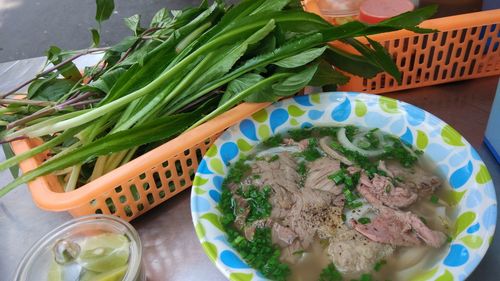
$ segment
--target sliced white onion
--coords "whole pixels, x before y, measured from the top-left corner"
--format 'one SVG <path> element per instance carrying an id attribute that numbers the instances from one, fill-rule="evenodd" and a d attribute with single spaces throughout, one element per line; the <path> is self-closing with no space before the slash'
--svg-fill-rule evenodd
<path id="1" fill-rule="evenodd" d="M 375 157 L 380 155 L 384 153 L 384 149 L 372 150 L 367 150 L 360 148 L 356 146 L 347 138 L 346 134 L 346 130 L 344 127 L 338 130 L 337 136 L 338 140 L 342 146 L 349 150 L 355 151 L 366 157 Z"/>
<path id="2" fill-rule="evenodd" d="M 266 150 L 260 151 L 262 152 L 257 153 L 256 157 L 260 157 L 271 156 L 281 153 L 285 152 L 294 153 L 298 153 L 302 151 L 298 146 L 279 146 L 277 147 L 273 147 Z"/>
<path id="3" fill-rule="evenodd" d="M 428 247 L 420 246 L 419 247 L 403 248 L 399 250 L 401 251 L 399 254 L 396 268 L 402 269 L 406 269 L 412 267 L 413 267 L 423 260 L 427 253 L 428 253 L 429 249 Z"/>

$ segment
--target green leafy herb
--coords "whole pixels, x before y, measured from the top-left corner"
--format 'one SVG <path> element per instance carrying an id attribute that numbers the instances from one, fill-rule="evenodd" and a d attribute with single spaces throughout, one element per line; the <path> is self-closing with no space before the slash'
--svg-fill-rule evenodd
<path id="1" fill-rule="evenodd" d="M 327 267 L 323 269 L 321 273 L 318 281 L 342 281 L 343 279 L 341 273 L 338 271 L 333 263 L 332 263 L 327 266 Z"/>
<path id="2" fill-rule="evenodd" d="M 431 194 L 430 201 L 431 202 L 435 204 L 438 204 L 439 200 L 439 197 L 433 194 L 432 196 Z"/>
<path id="3" fill-rule="evenodd" d="M 100 40 L 100 35 L 98 30 L 93 28 L 91 29 L 90 30 L 92 39 L 92 43 L 93 41 L 92 47 L 95 47 L 99 46 Z"/>
<path id="4" fill-rule="evenodd" d="M 96 0 L 96 6 L 97 4 L 96 11 L 95 20 L 100 23 L 101 22 L 106 20 L 109 19 L 114 9 L 114 0 Z"/>
<path id="5" fill-rule="evenodd" d="M 5 127 L 3 137 L 7 140 L 23 137 L 40 137 L 48 141 L 47 149 L 56 154 L 50 161 L 17 179 L 1 191 L 0 196 L 19 184 L 50 172 L 54 169 L 80 171 L 79 177 L 72 177 L 66 188 L 70 190 L 108 172 L 165 141 L 177 136 L 186 128 L 175 122 L 179 113 L 201 110 L 183 123 L 194 127 L 226 111 L 243 101 L 251 102 L 274 101 L 294 94 L 307 85 L 316 85 L 330 88 L 348 81 L 344 76 L 328 65 L 331 52 L 339 57 L 337 50 L 325 46 L 329 41 L 342 40 L 360 50 L 361 56 L 355 57 L 370 75 L 372 71 L 388 71 L 395 76 L 395 65 L 388 53 L 377 43 L 369 40 L 370 46 L 361 46 L 354 38 L 404 28 L 424 32 L 414 26 L 434 12 L 433 8 L 423 8 L 374 25 L 353 22 L 334 27 L 317 15 L 304 12 L 295 0 L 291 5 L 289 0 L 268 1 L 262 0 L 246 0 L 232 7 L 219 0 L 210 5 L 205 1 L 199 6 L 169 13 L 166 9 L 158 10 L 147 30 L 140 27 L 140 15 L 135 15 L 125 20 L 126 25 L 135 33 L 105 51 L 102 62 L 84 70 L 86 82 L 72 61 L 81 55 L 100 50 L 65 51 L 53 46 L 47 52 L 47 60 L 58 67 L 37 75 L 28 92 L 28 99 L 51 102 L 42 104 L 2 109 L 0 126 Z M 99 31 L 101 23 L 113 15 L 114 0 L 96 0 L 96 19 L 99 27 L 91 31 L 93 46 L 97 46 L 101 40 Z M 67 147 L 52 139 L 69 131 L 76 141 Z M 334 137 L 329 130 L 301 131 L 303 140 L 323 134 Z M 316 149 L 308 147 L 303 154 L 310 161 L 322 156 Z M 168 123 L 157 125 L 173 128 L 159 134 L 152 126 L 157 119 Z M 349 62 L 345 57 L 354 58 L 341 53 L 339 65 Z M 399 152 L 386 154 L 399 159 Z M 217 107 L 203 106 L 209 100 Z M 66 157 L 57 157 L 61 153 L 68 153 Z M 13 160 L 7 166 L 18 164 Z"/>

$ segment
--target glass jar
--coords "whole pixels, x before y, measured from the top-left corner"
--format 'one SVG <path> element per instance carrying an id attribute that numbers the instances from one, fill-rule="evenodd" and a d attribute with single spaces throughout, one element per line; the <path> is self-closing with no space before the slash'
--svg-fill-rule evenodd
<path id="1" fill-rule="evenodd" d="M 105 215 L 92 215 L 74 219 L 60 226 L 44 236 L 30 248 L 21 261 L 16 271 L 15 281 L 46 281 L 87 280 L 97 281 L 101 280 L 112 281 L 146 281 L 145 274 L 142 264 L 142 248 L 139 236 L 135 229 L 128 223 L 116 217 Z"/>

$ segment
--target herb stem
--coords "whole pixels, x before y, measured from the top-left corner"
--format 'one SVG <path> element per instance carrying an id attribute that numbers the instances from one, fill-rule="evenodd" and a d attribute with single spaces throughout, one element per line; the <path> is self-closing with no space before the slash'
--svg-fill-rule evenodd
<path id="1" fill-rule="evenodd" d="M 57 64 L 56 65 L 41 72 L 31 79 L 24 82 L 12 90 L 2 95 L 0 95 L 1 98 L 4 98 L 13 94 L 37 79 L 67 64 L 84 55 L 90 54 L 91 53 L 100 52 L 104 51 L 108 49 L 107 47 L 102 47 L 104 48 L 93 48 L 87 49 Z"/>

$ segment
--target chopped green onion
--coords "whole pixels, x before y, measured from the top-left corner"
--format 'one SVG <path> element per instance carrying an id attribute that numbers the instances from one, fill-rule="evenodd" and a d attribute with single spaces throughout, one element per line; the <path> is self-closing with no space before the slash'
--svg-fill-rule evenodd
<path id="1" fill-rule="evenodd" d="M 339 184 L 343 182 L 346 175 L 346 173 L 344 169 L 341 169 L 333 174 L 328 176 L 329 179 L 333 181 L 337 184 Z"/>
<path id="2" fill-rule="evenodd" d="M 371 222 L 370 218 L 364 217 L 362 217 L 358 219 L 358 222 L 362 224 L 369 224 Z"/>
<path id="3" fill-rule="evenodd" d="M 277 134 L 263 141 L 262 144 L 267 147 L 275 147 L 281 145 L 283 142 L 283 137 L 279 134 Z"/>
<path id="4" fill-rule="evenodd" d="M 333 263 L 330 263 L 327 267 L 323 269 L 321 273 L 318 281 L 342 281 L 343 279 L 341 273 L 338 271 Z"/>
<path id="5" fill-rule="evenodd" d="M 277 155 L 274 155 L 268 159 L 268 162 L 273 162 L 279 159 L 279 155 L 275 154 Z"/>
<path id="6" fill-rule="evenodd" d="M 386 264 L 387 262 L 385 260 L 381 260 L 377 262 L 374 267 L 374 270 L 377 272 L 381 270 L 382 266 Z"/>

